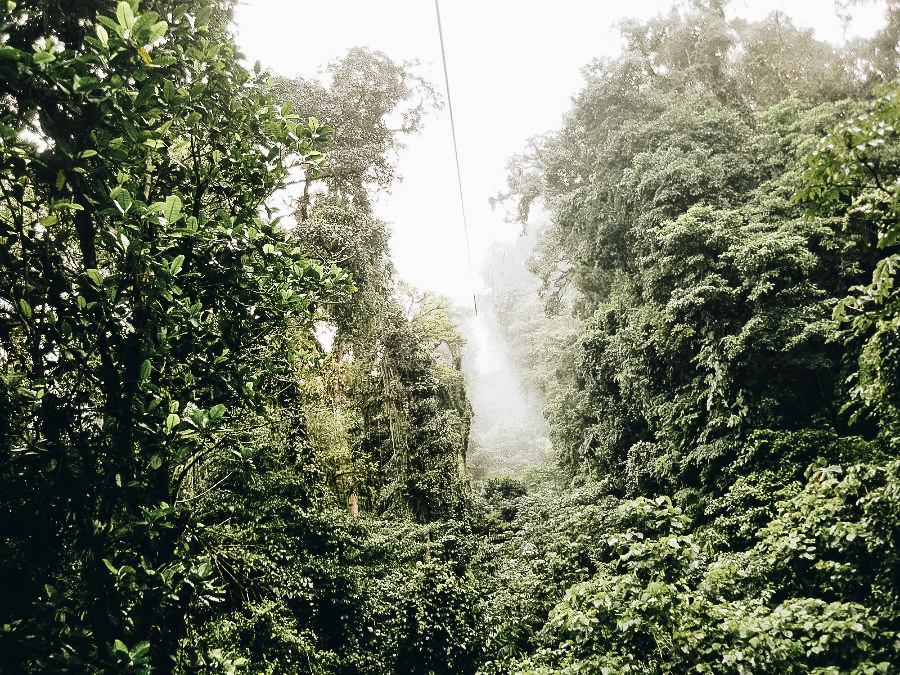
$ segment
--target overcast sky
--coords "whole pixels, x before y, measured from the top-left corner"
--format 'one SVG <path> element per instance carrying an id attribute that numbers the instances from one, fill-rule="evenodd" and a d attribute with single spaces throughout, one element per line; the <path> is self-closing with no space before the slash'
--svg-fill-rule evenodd
<path id="1" fill-rule="evenodd" d="M 505 166 L 510 156 L 522 151 L 528 138 L 558 128 L 572 96 L 582 87 L 581 68 L 595 57 L 617 55 L 622 47 L 614 23 L 623 18 L 645 19 L 669 9 L 672 2 L 659 0 L 542 0 L 441 0 L 440 7 L 464 195 L 474 281 L 470 276 L 448 109 L 431 114 L 421 135 L 410 139 L 398 162 L 403 181 L 375 204 L 376 215 L 390 224 L 392 257 L 402 279 L 420 288 L 448 295 L 470 305 L 473 291 L 482 289 L 479 271 L 489 242 L 515 238 L 518 228 L 505 222 L 502 210 L 492 211 L 487 200 L 505 185 Z M 360 45 L 385 52 L 393 61 L 421 60 L 418 72 L 431 79 L 446 96 L 434 0 L 333 0 L 315 3 L 298 0 L 239 0 L 236 12 L 237 42 L 251 64 L 257 60 L 279 75 L 312 77 L 329 61 Z M 838 43 L 858 35 L 869 36 L 883 24 L 883 0 L 877 0 L 852 8 L 854 19 L 845 35 L 832 0 L 731 0 L 727 14 L 756 20 L 777 9 L 792 17 L 796 25 L 814 28 L 816 37 Z"/>

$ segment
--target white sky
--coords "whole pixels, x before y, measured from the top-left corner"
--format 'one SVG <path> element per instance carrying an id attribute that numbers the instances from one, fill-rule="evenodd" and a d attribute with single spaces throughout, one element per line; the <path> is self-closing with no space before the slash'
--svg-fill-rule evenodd
<path id="1" fill-rule="evenodd" d="M 503 210 L 492 211 L 487 199 L 504 187 L 508 157 L 522 151 L 528 138 L 558 128 L 572 98 L 582 86 L 581 68 L 596 57 L 618 55 L 621 45 L 614 23 L 623 18 L 646 19 L 671 7 L 670 0 L 542 0 L 442 0 L 440 7 L 464 193 L 474 280 L 470 277 L 448 109 L 430 114 L 421 135 L 408 139 L 398 165 L 404 180 L 376 202 L 375 214 L 390 224 L 392 257 L 402 279 L 422 289 L 446 294 L 470 306 L 474 287 L 481 291 L 480 268 L 490 241 L 513 239 L 518 227 L 505 223 Z M 360 45 L 385 52 L 395 62 L 417 59 L 423 63 L 418 71 L 445 93 L 435 2 L 431 0 L 332 0 L 315 3 L 298 0 L 239 0 L 236 10 L 237 42 L 251 64 L 257 60 L 277 75 L 312 77 L 329 61 Z M 814 28 L 816 37 L 837 43 L 857 35 L 869 36 L 883 24 L 883 0 L 877 0 L 850 8 L 855 17 L 845 37 L 832 0 L 731 0 L 727 15 L 759 20 L 776 8 L 794 19 L 795 25 Z"/>

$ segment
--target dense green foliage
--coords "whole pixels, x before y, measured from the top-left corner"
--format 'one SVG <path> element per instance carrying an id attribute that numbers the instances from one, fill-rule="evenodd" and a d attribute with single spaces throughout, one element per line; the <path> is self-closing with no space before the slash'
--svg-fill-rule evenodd
<path id="1" fill-rule="evenodd" d="M 644 23 L 623 23 L 627 47 L 621 57 L 592 64 L 564 124 L 511 162 L 508 194 L 531 238 L 494 250 L 488 264 L 492 311 L 531 395 L 544 397 L 555 462 L 510 475 L 490 475 L 477 495 L 465 476 L 471 418 L 455 309 L 445 300 L 395 280 L 387 228 L 371 212 L 371 190 L 388 189 L 395 174 L 389 152 L 419 125 L 436 95 L 412 68 L 359 48 L 329 66 L 331 85 L 248 73 L 226 31 L 229 3 L 120 2 L 6 3 L 0 47 L 0 344 L 0 668 L 3 672 L 450 673 L 883 673 L 900 669 L 900 507 L 898 325 L 900 114 L 896 78 L 897 12 L 875 38 L 836 51 L 776 14 L 759 23 L 727 22 L 719 2 L 699 2 Z M 290 225 L 270 217 L 271 197 L 299 175 L 304 187 Z M 387 116 L 404 117 L 399 132 L 386 127 Z"/>
<path id="2" fill-rule="evenodd" d="M 407 524 L 406 513 L 422 524 L 463 513 L 471 499 L 460 474 L 470 413 L 458 369 L 439 360 L 439 343 L 458 344 L 445 305 L 425 299 L 409 317 L 395 300 L 385 227 L 336 189 L 313 204 L 315 226 L 288 231 L 264 214 L 268 200 L 300 169 L 309 182 L 328 176 L 322 151 L 335 134 L 312 115 L 293 116 L 291 102 L 273 102 L 266 77 L 245 71 L 225 30 L 230 5 L 119 2 L 54 15 L 51 8 L 8 5 L 3 23 L 9 37 L 0 48 L 3 89 L 0 260 L 2 328 L 2 555 L 0 661 L 18 672 L 204 672 L 384 669 L 393 658 L 415 663 L 436 644 L 471 664 L 478 642 L 461 649 L 447 638 L 455 621 L 477 626 L 474 597 L 463 570 L 395 551 L 381 540 L 395 525 L 363 526 L 348 513 L 347 487 L 360 493 L 356 509 L 397 513 L 398 524 L 431 560 L 432 530 Z M 358 350 L 350 365 L 322 351 L 312 331 L 323 318 L 338 324 L 342 348 Z M 442 626 L 431 610 L 447 600 L 470 612 Z M 382 625 L 421 625 L 402 640 Z M 364 52 L 344 64 L 345 79 L 366 63 Z M 377 113 L 376 123 L 405 97 L 401 92 Z M 389 581 L 371 577 L 382 568 Z"/>
<path id="3" fill-rule="evenodd" d="M 579 491 L 519 500 L 504 557 L 517 580 L 498 587 L 492 604 L 507 605 L 512 587 L 530 603 L 503 617 L 494 630 L 505 651 L 484 672 L 554 673 L 701 672 L 893 672 L 900 664 L 895 564 L 897 535 L 894 270 L 897 124 L 894 89 L 872 87 L 897 72 L 861 43 L 840 54 L 774 16 L 761 24 L 727 23 L 718 5 L 695 3 L 690 10 L 623 27 L 629 46 L 621 59 L 594 64 L 561 130 L 536 140 L 528 153 L 511 161 L 510 193 L 523 224 L 539 231 L 529 266 L 541 279 L 547 322 L 572 307 L 581 324 L 562 342 L 533 320 L 533 300 L 507 295 L 499 300 L 522 365 L 546 381 L 548 421 L 559 468 Z M 580 523 L 546 525 L 547 513 L 568 513 Z M 529 224 L 529 211 L 537 202 L 550 216 Z M 816 78 L 802 60 L 787 57 L 799 53 L 815 56 Z M 554 556 L 553 543 L 571 546 L 566 556 Z M 897 27 L 895 14 L 875 43 Z M 528 349 L 536 341 L 549 349 Z"/>
<path id="4" fill-rule="evenodd" d="M 203 613 L 217 593 L 211 580 L 212 561 L 194 541 L 200 526 L 174 506 L 233 474 L 228 465 L 240 446 L 242 416 L 267 414 L 275 390 L 304 360 L 291 335 L 311 322 L 318 302 L 347 291 L 344 272 L 325 272 L 287 244 L 282 232 L 256 214 L 261 203 L 284 180 L 291 163 L 321 161 L 316 139 L 329 129 L 287 119 L 252 86 L 252 76 L 237 65 L 235 49 L 208 28 L 211 7 L 136 14 L 131 4 L 119 3 L 114 17 L 102 15 L 82 44 L 63 45 L 50 37 L 27 51 L 4 45 L 1 63 L 7 95 L 3 132 L 3 441 L 4 521 L 12 530 L 5 539 L 4 623 L 13 640 L 6 657 L 38 669 L 104 669 L 124 662 L 170 669 L 189 624 L 184 618 Z M 35 124 L 45 148 L 26 141 L 16 129 Z M 4 25 L 28 24 L 39 19 L 19 13 Z"/>

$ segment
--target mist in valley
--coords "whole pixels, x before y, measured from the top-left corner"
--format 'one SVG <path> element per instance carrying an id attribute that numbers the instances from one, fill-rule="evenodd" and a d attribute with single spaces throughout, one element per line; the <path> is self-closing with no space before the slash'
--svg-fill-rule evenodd
<path id="1" fill-rule="evenodd" d="M 543 417 L 543 397 L 526 385 L 511 356 L 509 346 L 495 314 L 489 305 L 461 326 L 467 340 L 463 358 L 463 367 L 474 412 L 467 455 L 467 465 L 476 486 L 488 478 L 506 475 L 517 478 L 524 469 L 549 459 L 548 427 Z"/>
<path id="2" fill-rule="evenodd" d="M 476 486 L 493 477 L 508 476 L 520 479 L 524 470 L 542 463 L 552 464 L 552 449 L 544 408 L 557 393 L 558 382 L 566 380 L 565 372 L 571 369 L 572 356 L 569 345 L 577 323 L 569 312 L 547 312 L 547 302 L 540 295 L 541 282 L 532 272 L 532 261 L 542 233 L 548 225 L 547 215 L 537 210 L 526 233 L 511 242 L 493 242 L 480 272 L 485 291 L 478 296 L 478 313 L 460 321 L 460 330 L 466 340 L 462 364 L 474 413 L 467 453 L 467 467 Z"/>

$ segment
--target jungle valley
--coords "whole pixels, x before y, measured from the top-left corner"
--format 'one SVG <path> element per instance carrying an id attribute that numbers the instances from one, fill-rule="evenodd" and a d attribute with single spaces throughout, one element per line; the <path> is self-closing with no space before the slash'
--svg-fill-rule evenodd
<path id="1" fill-rule="evenodd" d="M 230 33 L 230 0 L 3 0 L 0 54 L 0 673 L 307 673 L 322 675 L 769 673 L 900 673 L 900 146 L 900 5 L 888 3 L 877 35 L 834 48 L 778 13 L 758 22 L 726 19 L 721 0 L 690 0 L 648 21 L 624 22 L 622 54 L 588 64 L 565 121 L 510 159 L 507 189 L 495 196 L 522 223 L 522 238 L 493 248 L 483 270 L 489 292 L 478 298 L 479 314 L 398 280 L 391 260 L 388 227 L 372 215 L 372 195 L 396 180 L 392 151 L 442 103 L 434 85 L 379 52 L 358 48 L 328 66 L 325 80 L 288 79 L 245 67 Z M 478 398 L 479 330 L 514 375 L 486 374 L 496 391 Z M 301 187 L 289 228 L 271 209 L 271 197 L 291 182 Z M 492 424 L 491 401 L 516 390 L 509 424 Z"/>

